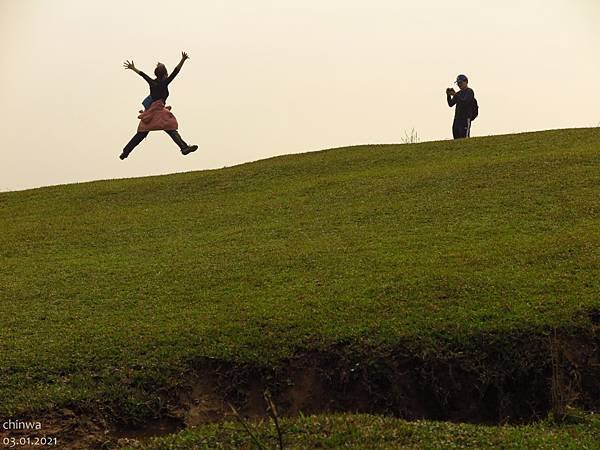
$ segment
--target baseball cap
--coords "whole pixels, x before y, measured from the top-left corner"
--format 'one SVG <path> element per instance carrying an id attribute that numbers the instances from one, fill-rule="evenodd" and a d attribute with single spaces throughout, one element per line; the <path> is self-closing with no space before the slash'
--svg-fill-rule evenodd
<path id="1" fill-rule="evenodd" d="M 456 83 L 461 82 L 459 81 L 464 81 L 468 82 L 468 79 L 466 75 L 462 74 L 461 74 L 457 76 Z"/>

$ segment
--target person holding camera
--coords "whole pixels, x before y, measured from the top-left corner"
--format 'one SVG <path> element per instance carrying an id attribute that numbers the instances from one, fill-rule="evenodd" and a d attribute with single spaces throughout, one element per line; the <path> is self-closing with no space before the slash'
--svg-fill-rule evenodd
<path id="1" fill-rule="evenodd" d="M 458 93 L 452 88 L 446 89 L 447 101 L 449 107 L 456 106 L 453 127 L 453 139 L 466 138 L 470 137 L 471 122 L 478 116 L 478 106 L 472 89 L 468 87 L 468 78 L 462 74 L 457 77 L 455 84 L 459 87 Z"/>

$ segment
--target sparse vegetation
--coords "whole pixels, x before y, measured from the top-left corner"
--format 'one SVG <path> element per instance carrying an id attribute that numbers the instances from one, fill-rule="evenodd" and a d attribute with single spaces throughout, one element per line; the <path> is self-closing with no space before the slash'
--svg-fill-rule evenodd
<path id="1" fill-rule="evenodd" d="M 404 135 L 405 136 L 401 138 L 401 143 L 404 144 L 410 144 L 419 143 L 420 141 L 418 134 L 414 128 L 412 128 L 410 134 L 405 131 Z"/>

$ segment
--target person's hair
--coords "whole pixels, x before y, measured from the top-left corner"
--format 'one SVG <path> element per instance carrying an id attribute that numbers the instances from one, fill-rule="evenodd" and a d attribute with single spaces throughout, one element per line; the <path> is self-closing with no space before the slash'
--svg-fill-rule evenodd
<path id="1" fill-rule="evenodd" d="M 168 73 L 166 68 L 164 64 L 158 64 L 154 71 L 155 76 L 159 79 L 164 78 L 168 76 Z"/>

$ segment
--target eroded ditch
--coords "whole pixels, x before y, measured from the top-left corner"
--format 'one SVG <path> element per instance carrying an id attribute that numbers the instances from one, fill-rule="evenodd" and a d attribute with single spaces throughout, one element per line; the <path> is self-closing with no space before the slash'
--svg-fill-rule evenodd
<path id="1" fill-rule="evenodd" d="M 242 417 L 250 419 L 269 419 L 263 393 L 268 388 L 281 416 L 335 412 L 355 412 L 390 415 L 408 420 L 427 419 L 491 424 L 532 422 L 546 416 L 556 400 L 552 394 L 558 369 L 566 401 L 584 410 L 600 412 L 600 313 L 591 313 L 594 324 L 589 330 L 551 335 L 514 335 L 501 339 L 489 336 L 467 348 L 446 348 L 437 352 L 423 351 L 409 345 L 386 351 L 379 349 L 357 351 L 348 344 L 341 344 L 322 352 L 306 352 L 276 367 L 260 367 L 207 359 L 193 361 L 181 388 L 160 394 L 160 405 L 154 418 L 141 425 L 136 425 L 72 405 L 34 416 L 43 417 L 45 434 L 60 436 L 62 449 L 113 448 L 125 439 L 145 440 L 151 437 L 176 432 L 184 427 L 235 419 L 229 404 L 234 405 Z M 10 434 L 18 438 L 18 431 Z M 19 419 L 28 420 L 26 414 Z"/>

